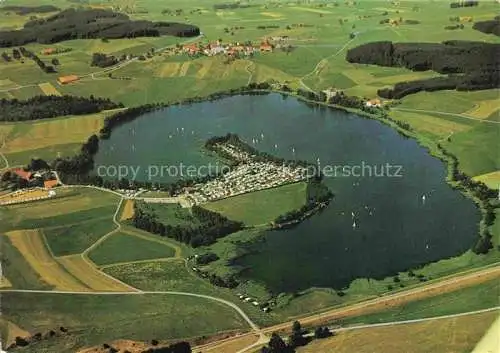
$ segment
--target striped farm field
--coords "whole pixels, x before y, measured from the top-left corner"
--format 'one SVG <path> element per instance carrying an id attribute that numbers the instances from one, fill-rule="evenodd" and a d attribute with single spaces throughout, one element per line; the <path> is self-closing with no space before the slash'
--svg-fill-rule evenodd
<path id="1" fill-rule="evenodd" d="M 131 288 L 117 281 L 100 271 L 88 261 L 84 259 L 81 255 L 70 255 L 72 256 L 59 257 L 57 260 L 70 274 L 77 278 L 92 290 L 101 291 L 130 291 Z"/>
<path id="2" fill-rule="evenodd" d="M 179 71 L 181 64 L 177 62 L 171 62 L 163 64 L 162 64 L 156 72 L 155 76 L 162 77 L 172 77 L 176 76 Z"/>
<path id="3" fill-rule="evenodd" d="M 40 89 L 42 90 L 45 95 L 61 96 L 61 93 L 49 82 L 45 82 L 47 83 L 43 83 L 39 84 Z"/>
<path id="4" fill-rule="evenodd" d="M 496 111 L 500 109 L 500 102 L 497 98 L 496 100 L 487 100 L 479 102 L 478 106 L 466 112 L 466 114 L 472 116 L 476 118 L 484 119 L 489 117 L 490 116 Z"/>
<path id="5" fill-rule="evenodd" d="M 498 189 L 500 185 L 500 171 L 496 171 L 489 173 L 485 174 L 476 176 L 473 178 L 475 181 L 479 181 L 482 182 L 492 189 Z"/>
<path id="6" fill-rule="evenodd" d="M 14 247 L 21 253 L 32 268 L 40 277 L 44 281 L 49 284 L 54 286 L 57 290 L 80 291 L 85 291 L 90 290 L 84 284 L 65 270 L 51 255 L 40 232 L 36 230 L 20 230 L 6 233 Z"/>
<path id="7" fill-rule="evenodd" d="M 126 200 L 124 204 L 122 213 L 120 219 L 121 221 L 131 219 L 134 215 L 134 201 L 132 200 Z"/>
<path id="8" fill-rule="evenodd" d="M 201 68 L 197 71 L 196 76 L 198 79 L 202 79 L 207 75 L 210 70 L 213 63 L 213 61 L 211 60 L 203 60 L 198 62 L 201 64 Z"/>
<path id="9" fill-rule="evenodd" d="M 180 68 L 178 75 L 179 77 L 183 77 L 186 76 L 187 73 L 191 64 L 190 62 L 184 62 Z"/>

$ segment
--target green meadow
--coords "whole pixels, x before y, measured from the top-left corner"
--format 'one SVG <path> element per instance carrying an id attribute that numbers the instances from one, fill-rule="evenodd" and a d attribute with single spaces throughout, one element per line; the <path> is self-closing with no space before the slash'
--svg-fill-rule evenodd
<path id="1" fill-rule="evenodd" d="M 258 191 L 208 203 L 203 206 L 209 210 L 220 213 L 232 220 L 240 221 L 248 225 L 263 225 L 268 224 L 281 215 L 287 212 L 298 209 L 304 205 L 306 201 L 306 183 L 301 182 L 264 190 Z"/>
<path id="2" fill-rule="evenodd" d="M 159 258 L 169 258 L 174 256 L 175 252 L 173 248 L 165 244 L 144 239 L 127 233 L 117 232 L 108 237 L 96 247 L 90 251 L 89 256 L 91 260 L 99 266 L 117 263 L 131 262 Z"/>

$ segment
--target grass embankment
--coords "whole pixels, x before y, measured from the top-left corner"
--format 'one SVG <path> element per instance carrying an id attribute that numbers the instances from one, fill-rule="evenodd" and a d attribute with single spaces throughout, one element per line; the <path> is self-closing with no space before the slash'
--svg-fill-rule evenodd
<path id="1" fill-rule="evenodd" d="M 232 220 L 244 222 L 247 225 L 264 225 L 268 224 L 284 213 L 299 209 L 305 204 L 307 184 L 304 182 L 300 182 L 277 187 L 232 197 L 208 203 L 202 206 L 207 209 L 221 214 Z"/>
<path id="2" fill-rule="evenodd" d="M 371 314 L 349 318 L 342 320 L 345 324 L 360 323 L 367 324 L 387 322 L 418 319 L 422 318 L 454 314 L 491 308 L 499 305 L 498 298 L 500 291 L 500 281 L 494 279 L 486 282 L 447 293 L 439 294 L 432 297 L 413 301 Z"/>

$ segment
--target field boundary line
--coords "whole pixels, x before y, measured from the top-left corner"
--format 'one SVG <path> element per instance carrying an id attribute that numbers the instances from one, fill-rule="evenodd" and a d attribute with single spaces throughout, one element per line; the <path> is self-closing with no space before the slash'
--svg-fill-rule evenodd
<path id="1" fill-rule="evenodd" d="M 352 42 L 357 38 L 357 36 L 353 38 L 352 38 L 345 43 L 338 51 L 328 56 L 322 58 L 316 65 L 312 71 L 308 73 L 301 77 L 300 76 L 299 82 L 302 86 L 310 91 L 314 91 L 302 81 L 304 80 L 304 79 L 312 75 L 317 71 L 318 71 L 321 64 L 323 63 L 327 64 L 330 59 L 337 56 L 338 55 Z"/>
<path id="2" fill-rule="evenodd" d="M 182 258 L 182 250 L 180 247 L 170 243 L 170 242 L 163 240 L 160 238 L 158 239 L 144 235 L 137 233 L 136 234 L 133 230 L 127 229 L 121 231 L 123 232 L 123 233 L 140 238 L 144 240 L 145 240 L 157 243 L 168 246 L 174 250 L 175 252 L 173 257 L 170 258 Z"/>
<path id="3" fill-rule="evenodd" d="M 129 265 L 134 264 L 138 264 L 147 263 L 152 262 L 150 263 L 157 262 L 167 262 L 180 261 L 184 260 L 179 258 L 173 257 L 165 257 L 161 258 L 149 259 L 130 261 L 126 262 L 121 262 L 103 265 L 99 266 L 99 269 L 105 269 L 113 267 Z"/>

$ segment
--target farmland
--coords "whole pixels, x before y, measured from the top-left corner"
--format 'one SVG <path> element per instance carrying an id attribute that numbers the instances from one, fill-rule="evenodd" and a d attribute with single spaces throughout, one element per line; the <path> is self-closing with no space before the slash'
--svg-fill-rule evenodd
<path id="1" fill-rule="evenodd" d="M 131 262 L 159 258 L 169 258 L 173 256 L 175 252 L 173 248 L 169 247 L 166 243 L 154 242 L 132 235 L 125 233 L 114 233 L 92 250 L 89 254 L 91 260 L 98 265 L 107 265 L 115 263 Z"/>
<path id="2" fill-rule="evenodd" d="M 497 317 L 499 312 L 489 312 L 474 315 L 419 323 L 414 323 L 385 327 L 381 327 L 339 332 L 334 337 L 321 340 L 315 340 L 306 347 L 298 349 L 297 353 L 328 352 L 332 351 L 344 353 L 355 351 L 362 353 L 379 353 L 401 352 L 402 347 L 409 353 L 444 352 L 470 352 Z"/>
<path id="3" fill-rule="evenodd" d="M 1 298 L 4 306 L 3 317 L 30 332 L 44 332 L 62 326 L 71 328 L 70 336 L 43 341 L 33 346 L 34 351 L 55 351 L 63 353 L 73 353 L 76 349 L 100 344 L 125 337 L 132 339 L 149 341 L 153 339 L 164 340 L 187 338 L 197 335 L 210 335 L 221 331 L 245 329 L 245 324 L 234 311 L 219 303 L 201 299 L 177 296 L 157 295 L 125 295 L 109 296 L 58 294 L 4 293 Z"/>
<path id="4" fill-rule="evenodd" d="M 220 213 L 232 220 L 243 222 L 248 225 L 260 225 L 269 223 L 281 215 L 287 212 L 298 209 L 304 205 L 306 200 L 306 184 L 302 182 L 261 191 L 254 192 L 217 201 L 204 205 L 204 207 L 212 211 Z"/>
<path id="5" fill-rule="evenodd" d="M 471 16 L 475 21 L 491 19 L 500 6 L 492 1 L 481 1 L 479 6 L 449 10 L 449 2 L 421 1 L 316 2 L 252 1 L 248 8 L 214 9 L 215 0 L 156 1 L 94 0 L 79 4 L 65 0 L 12 0 L 11 5 L 89 6 L 118 9 L 136 20 L 189 22 L 200 27 L 204 36 L 192 39 L 167 36 L 123 39 L 78 39 L 52 44 L 31 43 L 24 46 L 48 63 L 55 58 L 60 62 L 56 74 L 46 74 L 29 59 L 0 62 L 0 99 L 25 99 L 38 95 L 69 95 L 105 97 L 129 107 L 145 104 L 174 102 L 265 81 L 285 83 L 290 87 L 319 91 L 330 87 L 368 99 L 377 97 L 377 90 L 401 82 L 442 76 L 434 71 L 415 72 L 402 68 L 348 63 L 345 59 L 346 50 L 372 41 L 417 42 L 440 42 L 455 39 L 499 43 L 498 37 L 472 29 L 473 22 L 465 22 L 462 30 L 445 30 L 453 16 Z M 277 305 L 269 315 L 249 304 L 238 302 L 236 291 L 265 301 L 271 296 L 264 284 L 245 280 L 235 289 L 220 288 L 197 276 L 186 256 L 214 251 L 220 259 L 200 268 L 224 277 L 246 269 L 230 265 L 248 250 L 242 245 L 266 240 L 259 229 L 246 229 L 218 240 L 212 245 L 193 249 L 166 237 L 154 236 L 130 227 L 134 211 L 134 200 L 125 200 L 118 212 L 119 196 L 91 188 L 59 187 L 55 198 L 23 205 L 0 206 L 0 235 L 3 277 L 13 289 L 86 292 L 99 291 L 179 291 L 209 295 L 236 303 L 261 325 L 275 324 L 299 316 L 386 295 L 391 292 L 415 288 L 422 282 L 407 270 L 395 274 L 397 278 L 359 278 L 341 290 L 312 288 L 298 293 L 277 293 Z M 42 332 L 62 326 L 70 327 L 71 335 L 40 342 L 25 352 L 66 352 L 123 338 L 138 340 L 173 340 L 237 330 L 248 331 L 248 326 L 232 308 L 207 299 L 169 295 L 78 295 L 47 293 L 2 293 L 2 339 L 11 342 L 14 335 Z M 500 184 L 498 144 L 500 137 L 498 88 L 479 91 L 457 91 L 421 92 L 404 97 L 387 112 L 390 118 L 409 124 L 418 142 L 434 153 L 438 143 L 458 158 L 459 169 L 494 189 Z M 343 332 L 332 338 L 312 343 L 296 352 L 400 352 L 403 346 L 410 353 L 437 351 L 469 352 L 498 313 L 493 312 L 439 321 Z M 97 114 L 59 117 L 48 120 L 0 124 L 0 152 L 12 166 L 23 166 L 36 156 L 52 162 L 56 157 L 69 157 L 79 152 L 83 142 L 102 127 L 105 118 L 115 111 L 105 111 Z M 451 314 L 497 306 L 499 287 L 496 279 L 451 292 L 434 293 L 428 298 L 343 320 L 344 324 L 385 322 Z M 278 216 L 303 205 L 307 196 L 304 182 L 209 203 L 203 206 L 250 227 L 263 228 Z M 275 36 L 287 36 L 292 51 L 278 50 L 231 61 L 223 56 L 208 57 L 169 53 L 161 50 L 188 42 L 260 42 Z M 486 255 L 478 255 L 469 250 L 461 255 L 420 266 L 416 272 L 426 280 L 438 281 L 440 277 L 497 263 L 500 259 L 500 212 L 490 229 L 494 248 Z M 164 224 L 186 226 L 197 222 L 188 210 L 176 205 L 135 203 L 151 209 Z M 154 56 L 129 62 L 109 73 L 90 65 L 93 53 L 141 55 L 155 48 Z M 0 30 L 21 28 L 30 16 L 0 10 Z M 246 336 L 243 343 L 227 343 L 227 347 L 206 352 L 231 353 L 254 341 Z M 72 74 L 81 76 L 76 83 L 59 85 L 57 77 Z M 380 20 L 401 18 L 421 23 L 392 26 Z M 40 54 L 47 47 L 66 51 L 51 55 Z M 149 191 L 141 197 L 164 197 L 165 193 Z M 180 16 L 163 11 L 168 8 L 184 10 Z M 35 14 L 39 19 L 53 14 Z M 338 149 L 339 157 L 348 150 Z"/>

